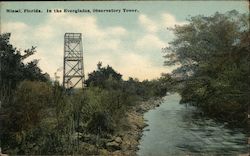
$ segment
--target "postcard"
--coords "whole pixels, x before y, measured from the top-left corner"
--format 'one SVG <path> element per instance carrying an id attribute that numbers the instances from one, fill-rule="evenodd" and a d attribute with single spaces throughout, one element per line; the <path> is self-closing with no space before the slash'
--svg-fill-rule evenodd
<path id="1" fill-rule="evenodd" d="M 0 2 L 1 13 L 0 24 L 1 31 L 0 42 L 0 132 L 0 155 L 74 155 L 131 156 L 224 155 L 249 155 L 249 95 L 250 91 L 249 74 L 250 49 L 249 44 L 249 1 L 240 1 L 59 1 L 16 1 L 12 2 L 4 1 Z"/>

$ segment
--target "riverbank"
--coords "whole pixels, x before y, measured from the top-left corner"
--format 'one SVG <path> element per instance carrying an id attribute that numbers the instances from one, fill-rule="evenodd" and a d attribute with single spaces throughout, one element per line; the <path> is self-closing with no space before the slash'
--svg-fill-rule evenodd
<path id="1" fill-rule="evenodd" d="M 146 112 L 159 106 L 163 100 L 161 99 L 163 98 L 156 98 L 152 99 L 149 99 L 151 100 L 141 102 L 133 107 L 128 111 L 127 116 L 128 126 L 130 127 L 128 131 L 124 131 L 123 133 L 118 136 L 117 136 L 115 140 L 119 140 L 120 137 L 122 141 L 121 140 L 120 145 L 121 149 L 113 152 L 108 153 L 115 156 L 135 156 L 138 149 L 139 141 L 143 133 L 143 129 L 147 126 L 148 126 L 145 122 L 144 118 L 143 117 L 145 112 Z"/>
<path id="2" fill-rule="evenodd" d="M 86 152 L 87 151 L 88 152 L 84 154 L 91 154 L 105 156 L 135 156 L 138 149 L 139 141 L 143 133 L 143 129 L 147 126 L 143 117 L 145 112 L 146 112 L 154 108 L 159 106 L 163 100 L 161 99 L 163 98 L 155 98 L 147 101 L 143 101 L 131 107 L 126 114 L 125 120 L 126 118 L 127 129 L 125 130 L 120 131 L 117 133 L 113 135 L 108 137 L 108 139 L 100 139 L 99 142 L 99 147 L 90 143 L 86 143 L 81 145 L 82 150 Z M 88 142 L 90 141 L 86 141 L 86 135 L 82 141 L 84 142 Z M 90 135 L 89 139 L 94 139 Z"/>
<path id="3" fill-rule="evenodd" d="M 79 154 L 85 155 L 120 156 L 152 155 L 152 151 L 156 155 L 162 156 L 169 155 L 187 155 L 208 153 L 212 155 L 219 152 L 222 155 L 249 155 L 239 153 L 247 153 L 247 146 L 245 146 L 245 134 L 234 130 L 229 129 L 223 124 L 207 118 L 198 118 L 192 114 L 197 110 L 193 107 L 187 107 L 179 104 L 180 96 L 176 94 L 168 96 L 166 100 L 162 98 L 152 99 L 148 101 L 136 103 L 136 104 L 128 109 L 126 115 L 119 120 L 119 127 L 122 129 L 117 128 L 114 134 L 108 136 L 104 136 L 98 140 L 88 141 L 91 139 L 95 139 L 96 136 L 88 137 L 84 142 L 82 149 L 85 153 L 79 151 Z M 158 106 L 160 107 L 152 111 L 146 112 Z M 99 146 L 94 146 L 96 142 Z M 140 141 L 141 137 L 144 140 Z M 160 124 L 162 123 L 168 123 L 166 124 Z M 147 134 L 144 137 L 143 134 Z M 90 145 L 85 143 L 90 143 Z"/>

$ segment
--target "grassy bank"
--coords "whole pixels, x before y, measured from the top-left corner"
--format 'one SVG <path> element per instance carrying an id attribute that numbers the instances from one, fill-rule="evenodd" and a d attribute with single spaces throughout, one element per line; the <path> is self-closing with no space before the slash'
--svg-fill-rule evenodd
<path id="1" fill-rule="evenodd" d="M 14 92 L 12 98 L 2 97 L 2 99 L 9 99 L 8 103 L 4 103 L 1 112 L 1 121 L 2 125 L 1 134 L 1 145 L 3 153 L 14 154 L 100 154 L 111 153 L 118 150 L 121 154 L 129 151 L 134 152 L 138 142 L 140 132 L 144 126 L 143 122 L 142 113 L 146 110 L 152 107 L 143 108 L 141 104 L 153 97 L 141 98 L 140 96 L 128 94 L 126 91 L 122 91 L 102 89 L 98 87 L 90 87 L 83 90 L 75 90 L 69 95 L 62 87 L 57 84 L 52 85 L 46 82 L 22 81 Z M 148 105 L 153 104 L 151 100 Z"/>
<path id="2" fill-rule="evenodd" d="M 7 33 L 0 36 L 0 97 L 1 106 L 0 115 L 1 131 L 0 129 L 1 146 L 2 152 L 13 155 L 47 155 L 54 154 L 59 155 L 78 154 L 80 155 L 108 153 L 119 150 L 127 151 L 128 149 L 120 145 L 129 140 L 131 139 L 120 136 L 125 132 L 135 133 L 132 131 L 134 125 L 131 118 L 131 111 L 138 106 L 141 102 L 146 101 L 152 98 L 164 96 L 168 88 L 168 75 L 151 81 L 145 80 L 142 82 L 135 78 L 130 78 L 124 81 L 121 74 L 116 71 L 110 66 L 103 67 L 101 61 L 97 65 L 97 69 L 88 74 L 88 78 L 85 82 L 86 86 L 84 89 L 76 89 L 68 90 L 64 88 L 56 81 L 52 81 L 47 73 L 43 73 L 38 66 L 38 60 L 33 60 L 29 62 L 25 63 L 25 59 L 36 52 L 35 46 L 22 52 L 9 43 L 10 35 Z M 130 149 L 134 147 L 131 142 L 127 144 L 131 144 Z"/>

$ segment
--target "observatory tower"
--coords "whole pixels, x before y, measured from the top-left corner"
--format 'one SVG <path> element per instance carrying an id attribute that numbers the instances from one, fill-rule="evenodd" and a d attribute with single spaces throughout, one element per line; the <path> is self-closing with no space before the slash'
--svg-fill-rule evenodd
<path id="1" fill-rule="evenodd" d="M 83 56 L 82 37 L 81 33 L 65 33 L 64 38 L 64 57 L 63 76 L 63 85 L 66 89 L 78 87 L 79 88 L 83 88 L 84 86 L 84 73 Z"/>

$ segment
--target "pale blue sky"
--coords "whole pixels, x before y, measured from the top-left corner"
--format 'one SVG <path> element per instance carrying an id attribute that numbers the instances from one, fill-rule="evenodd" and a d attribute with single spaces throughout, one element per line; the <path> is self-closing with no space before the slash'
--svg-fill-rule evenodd
<path id="1" fill-rule="evenodd" d="M 12 32 L 12 37 L 11 42 L 19 48 L 23 49 L 31 47 L 33 45 L 37 46 L 37 54 L 32 57 L 40 59 L 40 66 L 44 72 L 48 72 L 52 78 L 55 71 L 62 66 L 63 56 L 63 37 L 65 32 L 80 32 L 83 36 L 84 55 L 85 75 L 94 70 L 98 61 L 102 61 L 104 65 L 109 64 L 122 74 L 126 80 L 129 76 L 139 78 L 139 80 L 157 78 L 163 72 L 170 72 L 172 68 L 164 67 L 161 48 L 167 46 L 169 41 L 173 40 L 173 34 L 165 28 L 172 27 L 176 24 L 186 24 L 186 20 L 189 16 L 202 15 L 208 16 L 213 14 L 217 11 L 223 13 L 234 9 L 242 13 L 248 13 L 248 1 L 158 1 L 154 2 L 148 1 L 142 1 L 126 2 L 121 2 L 1 2 L 1 32 Z M 136 9 L 140 12 L 132 13 L 52 13 L 46 13 L 46 9 L 57 9 L 55 8 L 66 9 L 121 9 L 125 8 L 130 9 Z M 44 13 L 6 13 L 6 9 L 41 9 Z"/>

